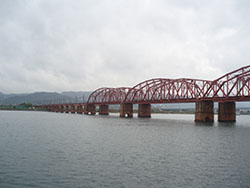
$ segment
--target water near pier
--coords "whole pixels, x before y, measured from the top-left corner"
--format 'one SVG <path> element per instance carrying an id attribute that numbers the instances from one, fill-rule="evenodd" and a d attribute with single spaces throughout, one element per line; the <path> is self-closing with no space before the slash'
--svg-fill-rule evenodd
<path id="1" fill-rule="evenodd" d="M 179 187 L 224 187 L 241 188 L 250 186 L 250 116 L 237 116 L 237 122 L 233 124 L 219 123 L 210 124 L 194 123 L 192 115 L 153 115 L 151 119 L 120 119 L 117 113 L 109 116 L 94 116 L 41 112 L 14 112 L 0 111 L 0 188 L 16 187 L 20 188 L 35 187 L 63 187 L 67 188 L 74 187 L 141 187 L 168 188 Z"/>

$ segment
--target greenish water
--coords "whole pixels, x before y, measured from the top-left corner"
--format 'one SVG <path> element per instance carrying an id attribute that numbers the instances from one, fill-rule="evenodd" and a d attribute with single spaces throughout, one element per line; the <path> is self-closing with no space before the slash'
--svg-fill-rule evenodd
<path id="1" fill-rule="evenodd" d="M 152 119 L 141 119 L 137 118 L 129 119 L 119 118 L 117 113 L 109 116 L 92 116 L 43 112 L 32 112 L 0 111 L 0 188 L 16 187 L 20 188 L 33 187 L 128 187 L 219 187 L 226 187 L 249 187 L 250 183 L 250 116 L 237 116 L 237 122 L 232 124 L 216 122 L 212 124 L 194 123 L 194 115 L 153 114 Z"/>

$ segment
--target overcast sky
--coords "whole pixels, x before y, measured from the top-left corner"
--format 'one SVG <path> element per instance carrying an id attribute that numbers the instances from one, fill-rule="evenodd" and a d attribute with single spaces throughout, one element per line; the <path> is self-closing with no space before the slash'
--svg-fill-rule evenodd
<path id="1" fill-rule="evenodd" d="M 0 0 L 0 92 L 9 93 L 16 93 L 40 91 L 75 91 L 94 90 L 102 86 L 111 87 L 132 86 L 147 79 L 159 77 L 166 78 L 175 78 L 186 77 L 212 80 L 228 72 L 243 66 L 250 64 L 250 0 L 244 0 L 102 0 Z"/>

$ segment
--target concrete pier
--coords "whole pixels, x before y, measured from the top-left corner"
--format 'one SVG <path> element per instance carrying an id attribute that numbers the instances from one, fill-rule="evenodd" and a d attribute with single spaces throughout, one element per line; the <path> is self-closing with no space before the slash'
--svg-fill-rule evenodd
<path id="1" fill-rule="evenodd" d="M 139 104 L 138 107 L 138 117 L 140 117 L 145 118 L 143 117 L 147 118 L 150 118 L 151 116 L 151 104 Z"/>
<path id="2" fill-rule="evenodd" d="M 120 117 L 131 117 L 132 119 L 133 115 L 133 104 L 131 103 L 122 103 L 120 106 Z"/>
<path id="3" fill-rule="evenodd" d="M 49 107 L 49 111 L 54 112 L 54 108 L 55 107 L 51 106 Z"/>
<path id="4" fill-rule="evenodd" d="M 82 114 L 83 113 L 82 106 L 83 105 L 78 105 L 77 108 L 77 112 L 78 114 Z"/>
<path id="5" fill-rule="evenodd" d="M 65 108 L 65 113 L 69 113 L 69 106 L 67 104 Z"/>
<path id="6" fill-rule="evenodd" d="M 235 102 L 219 102 L 218 115 L 218 121 L 221 122 L 235 122 L 236 120 L 236 119 Z"/>
<path id="7" fill-rule="evenodd" d="M 61 105 L 60 108 L 60 112 L 63 113 L 64 111 L 64 105 Z"/>
<path id="8" fill-rule="evenodd" d="M 100 105 L 99 108 L 99 115 L 109 115 L 109 105 Z"/>
<path id="9" fill-rule="evenodd" d="M 71 105 L 71 113 L 75 113 L 76 109 L 75 111 L 75 106 L 73 105 Z"/>
<path id="10" fill-rule="evenodd" d="M 96 108 L 94 104 L 86 104 L 84 110 L 84 114 L 93 115 L 97 114 L 96 113 Z"/>
<path id="11" fill-rule="evenodd" d="M 56 112 L 59 112 L 60 110 L 60 106 L 58 105 L 56 105 Z"/>
<path id="12" fill-rule="evenodd" d="M 214 105 L 213 101 L 207 100 L 205 101 L 198 101 L 196 102 L 195 117 L 195 121 L 198 122 L 213 122 L 214 120 L 214 110 L 213 112 Z"/>

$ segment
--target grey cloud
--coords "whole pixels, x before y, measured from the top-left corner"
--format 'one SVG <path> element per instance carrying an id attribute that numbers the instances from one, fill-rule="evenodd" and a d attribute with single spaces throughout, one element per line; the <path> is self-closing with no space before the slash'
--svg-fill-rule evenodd
<path id="1" fill-rule="evenodd" d="M 248 52 L 250 45 L 249 9 L 250 3 L 244 0 L 201 1 L 195 0 L 129 0 L 125 1 L 121 0 L 114 1 L 108 0 L 87 0 L 83 1 L 77 0 L 38 0 L 34 1 L 24 0 L 2 0 L 0 10 L 0 77 L 0 92 L 22 92 L 42 90 L 49 91 L 78 90 L 92 90 L 104 86 L 116 87 L 123 86 L 132 86 L 143 80 L 155 77 L 177 78 L 182 77 L 190 77 L 208 79 L 213 79 L 227 72 L 249 63 L 250 56 Z"/>

